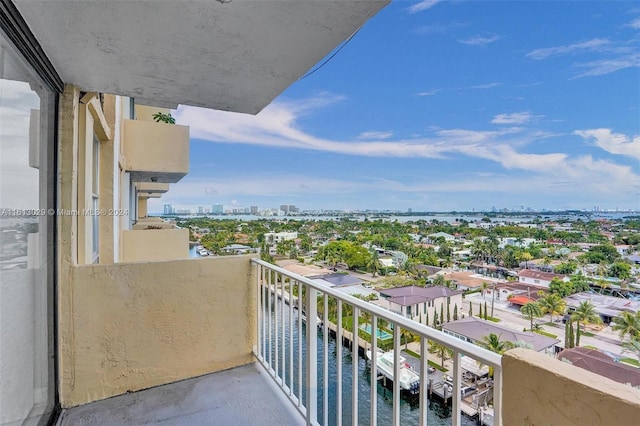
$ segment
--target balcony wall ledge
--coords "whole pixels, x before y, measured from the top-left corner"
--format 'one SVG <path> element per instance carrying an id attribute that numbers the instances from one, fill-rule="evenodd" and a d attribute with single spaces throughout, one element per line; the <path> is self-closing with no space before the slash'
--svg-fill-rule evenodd
<path id="1" fill-rule="evenodd" d="M 502 417 L 504 426 L 539 425 L 556 425 L 560 426 L 581 425 L 637 425 L 640 414 L 640 391 L 630 386 L 615 382 L 607 378 L 527 349 L 518 348 L 506 352 L 502 358 L 503 380 L 503 390 Z"/>
<path id="2" fill-rule="evenodd" d="M 65 408 L 231 368 L 253 362 L 253 348 L 256 337 L 256 295 L 251 256 L 227 256 L 194 261 L 188 259 L 158 262 L 124 263 L 109 265 L 77 265 L 70 268 L 70 280 L 59 283 L 59 382 L 61 406 Z"/>

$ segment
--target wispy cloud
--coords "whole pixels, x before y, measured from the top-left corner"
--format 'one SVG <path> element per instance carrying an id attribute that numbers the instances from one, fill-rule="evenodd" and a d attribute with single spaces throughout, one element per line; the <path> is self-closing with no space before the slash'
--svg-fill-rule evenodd
<path id="1" fill-rule="evenodd" d="M 382 139 L 387 139 L 393 136 L 393 132 L 389 131 L 367 131 L 360 133 L 357 137 L 357 139 L 361 140 Z"/>
<path id="2" fill-rule="evenodd" d="M 436 4 L 441 2 L 441 0 L 422 0 L 407 8 L 407 10 L 411 13 L 416 13 L 424 11 L 429 9 L 436 5 Z"/>
<path id="3" fill-rule="evenodd" d="M 480 85 L 467 86 L 452 88 L 433 89 L 416 93 L 417 96 L 432 96 L 440 92 L 451 91 L 477 90 L 484 90 L 493 88 L 501 86 L 501 83 L 497 82 L 491 82 L 493 83 L 479 84 Z"/>
<path id="4" fill-rule="evenodd" d="M 537 60 L 541 60 L 553 56 L 561 55 L 579 52 L 599 50 L 606 46 L 610 45 L 610 41 L 606 39 L 595 39 L 567 45 L 563 45 L 554 47 L 537 49 L 526 54 L 527 57 Z"/>
<path id="5" fill-rule="evenodd" d="M 463 44 L 474 46 L 485 46 L 494 42 L 500 39 L 500 36 L 496 35 L 486 36 L 477 35 L 467 39 L 459 40 L 458 41 Z"/>
<path id="6" fill-rule="evenodd" d="M 524 124 L 529 122 L 536 117 L 529 112 L 518 112 L 514 113 L 505 113 L 496 115 L 491 121 L 491 123 L 496 124 Z"/>
<path id="7" fill-rule="evenodd" d="M 594 144 L 605 151 L 612 154 L 628 156 L 640 160 L 640 136 L 633 136 L 633 137 L 618 133 L 613 133 L 611 129 L 603 128 L 598 129 L 591 129 L 574 131 L 574 134 L 578 135 L 589 141 L 593 141 Z"/>
<path id="8" fill-rule="evenodd" d="M 434 34 L 443 33 L 460 28 L 468 26 L 468 24 L 463 22 L 450 22 L 446 23 L 434 23 L 418 26 L 413 32 L 420 35 L 427 35 Z"/>
<path id="9" fill-rule="evenodd" d="M 640 17 L 633 20 L 624 26 L 630 27 L 636 29 L 640 29 Z"/>
<path id="10" fill-rule="evenodd" d="M 631 54 L 622 56 L 617 58 L 603 59 L 577 64 L 577 67 L 586 68 L 587 70 L 571 78 L 573 79 L 588 76 L 597 76 L 609 74 L 627 68 L 636 68 L 640 67 L 640 53 L 633 53 Z"/>

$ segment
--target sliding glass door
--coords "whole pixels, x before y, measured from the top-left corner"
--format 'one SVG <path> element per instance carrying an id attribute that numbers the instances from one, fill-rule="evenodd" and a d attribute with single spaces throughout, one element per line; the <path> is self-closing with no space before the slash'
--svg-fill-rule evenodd
<path id="1" fill-rule="evenodd" d="M 55 388 L 53 292 L 54 254 L 55 195 L 53 174 L 55 167 L 55 95 L 26 61 L 5 32 L 0 31 L 0 425 L 16 425 L 44 423 L 50 418 L 55 402 Z"/>

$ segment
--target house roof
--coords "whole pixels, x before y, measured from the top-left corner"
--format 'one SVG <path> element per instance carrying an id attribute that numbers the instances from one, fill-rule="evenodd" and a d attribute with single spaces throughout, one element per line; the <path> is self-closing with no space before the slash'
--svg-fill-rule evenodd
<path id="1" fill-rule="evenodd" d="M 531 302 L 534 302 L 535 300 L 526 296 L 515 296 L 509 299 L 508 298 L 508 302 L 515 305 L 521 305 L 521 306 Z"/>
<path id="2" fill-rule="evenodd" d="M 426 302 L 443 297 L 448 297 L 462 293 L 461 291 L 453 290 L 446 287 L 438 286 L 429 287 L 407 286 L 402 287 L 397 287 L 389 289 L 380 290 L 380 294 L 390 302 L 403 306 L 410 306 Z"/>
<path id="3" fill-rule="evenodd" d="M 558 359 L 568 362 L 576 366 L 608 378 L 617 382 L 630 385 L 636 387 L 640 386 L 640 369 L 629 366 L 615 361 L 610 357 L 603 353 L 597 350 L 580 347 L 565 350 L 558 355 Z"/>
<path id="4" fill-rule="evenodd" d="M 541 351 L 547 348 L 551 347 L 560 342 L 560 340 L 529 332 L 524 332 L 505 327 L 490 321 L 483 320 L 476 317 L 466 317 L 455 321 L 446 323 L 442 325 L 442 329 L 454 333 L 464 336 L 476 342 L 482 342 L 484 337 L 492 333 L 498 335 L 502 341 L 506 341 L 514 343 L 518 341 L 522 341 L 533 346 L 533 350 Z"/>
<path id="5" fill-rule="evenodd" d="M 530 269 L 525 269 L 518 272 L 518 276 L 548 281 L 552 281 L 556 277 L 562 280 L 567 277 L 567 275 L 559 274 L 544 272 L 539 271 Z"/>
<path id="6" fill-rule="evenodd" d="M 176 1 L 158 2 L 136 1 L 101 1 L 81 2 L 69 0 L 41 2 L 14 0 L 17 8 L 63 81 L 80 87 L 82 91 L 111 93 L 133 97 L 140 104 L 174 108 L 179 104 L 256 114 L 291 84 L 297 80 L 387 4 L 390 0 L 352 1 Z"/>
<path id="7" fill-rule="evenodd" d="M 316 276 L 308 277 L 314 279 L 320 279 L 330 283 L 333 286 L 345 286 L 350 285 L 361 284 L 363 280 L 348 274 L 337 273 L 333 274 L 328 274 Z"/>

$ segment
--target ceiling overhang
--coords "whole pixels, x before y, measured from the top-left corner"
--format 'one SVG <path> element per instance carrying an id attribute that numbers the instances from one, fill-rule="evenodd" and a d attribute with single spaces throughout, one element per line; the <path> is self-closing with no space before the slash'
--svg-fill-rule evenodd
<path id="1" fill-rule="evenodd" d="M 299 0 L 277 1 L 235 0 L 185 1 L 122 1 L 14 0 L 21 14 L 64 82 L 76 85 L 85 91 L 112 93 L 132 97 L 142 104 L 173 108 L 180 104 L 253 114 L 257 113 L 386 5 L 390 0 Z"/>

